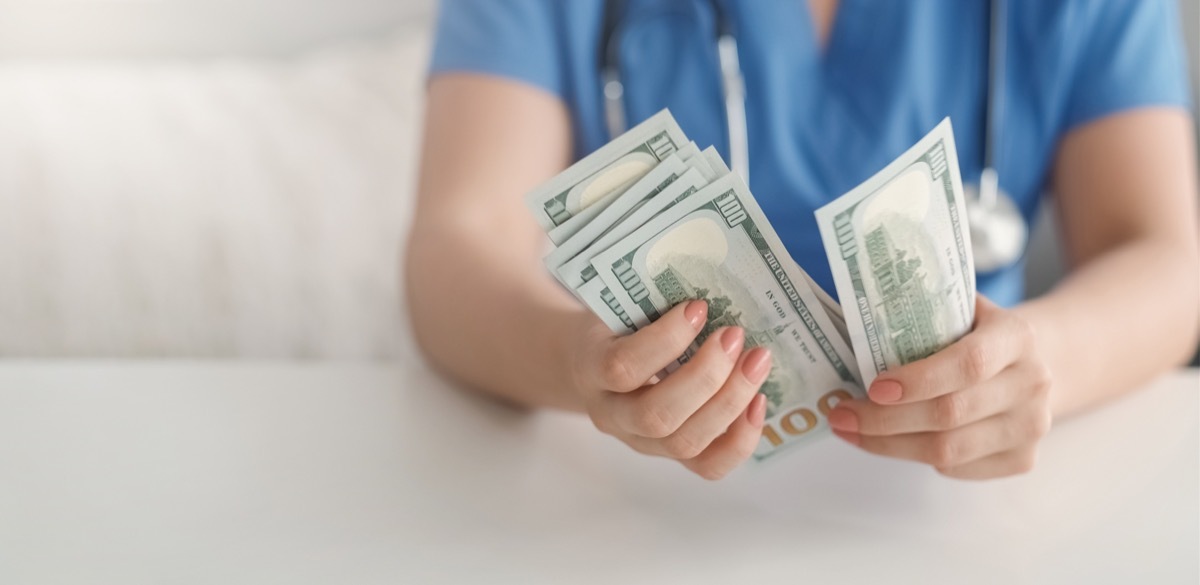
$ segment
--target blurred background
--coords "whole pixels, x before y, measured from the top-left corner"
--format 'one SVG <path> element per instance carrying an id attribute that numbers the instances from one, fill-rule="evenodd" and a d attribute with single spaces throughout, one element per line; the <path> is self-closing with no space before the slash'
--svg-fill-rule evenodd
<path id="1" fill-rule="evenodd" d="M 425 65 L 435 2 L 427 0 L 0 0 L 0 357 L 189 357 L 281 359 L 395 359 L 411 355 L 398 269 L 403 233 L 410 220 Z M 1036 230 L 1030 265 L 1032 294 L 1048 289 L 1061 272 L 1051 221 L 1045 217 Z M 1188 39 L 1194 94 L 1199 95 L 1200 4 L 1199 0 L 1180 0 L 1181 18 Z"/>

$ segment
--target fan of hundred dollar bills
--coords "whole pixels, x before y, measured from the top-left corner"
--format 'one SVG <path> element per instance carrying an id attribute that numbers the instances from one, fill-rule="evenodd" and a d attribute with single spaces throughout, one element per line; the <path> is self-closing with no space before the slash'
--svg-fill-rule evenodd
<path id="1" fill-rule="evenodd" d="M 709 304 L 708 321 L 692 346 L 668 372 L 683 364 L 716 329 L 734 324 L 745 329 L 746 347 L 769 346 L 774 357 L 772 370 L 760 390 L 767 398 L 766 425 L 754 458 L 762 460 L 789 446 L 826 433 L 825 415 L 839 400 L 866 395 L 863 390 L 881 371 L 928 356 L 967 333 L 974 320 L 975 282 L 962 187 L 950 123 L 948 119 L 874 177 L 815 213 L 839 295 L 850 309 L 845 311 L 793 260 L 741 178 L 730 171 L 712 146 L 702 151 L 685 136 L 669 112 L 664 110 L 567 169 L 528 195 L 525 201 L 556 247 L 544 260 L 550 272 L 619 335 L 637 331 L 682 301 L 704 299 Z"/>

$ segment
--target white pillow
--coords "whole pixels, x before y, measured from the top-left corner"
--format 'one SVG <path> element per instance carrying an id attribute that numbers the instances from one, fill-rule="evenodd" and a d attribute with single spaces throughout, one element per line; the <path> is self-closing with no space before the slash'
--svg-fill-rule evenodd
<path id="1" fill-rule="evenodd" d="M 0 355 L 64 357 L 191 357 L 393 359 L 411 352 L 399 284 L 400 245 L 410 214 L 428 33 L 410 31 L 392 42 L 335 49 L 294 61 L 113 64 L 0 64 Z"/>

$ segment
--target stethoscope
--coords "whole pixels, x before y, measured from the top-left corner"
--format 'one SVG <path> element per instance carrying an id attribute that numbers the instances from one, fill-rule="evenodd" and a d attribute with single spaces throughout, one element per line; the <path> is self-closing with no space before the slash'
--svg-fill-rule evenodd
<path id="1" fill-rule="evenodd" d="M 1004 30 L 1005 0 L 990 0 L 988 74 L 983 167 L 978 184 L 965 185 L 967 210 L 976 270 L 982 273 L 992 272 L 1016 263 L 1023 253 L 1028 237 L 1028 227 L 1013 200 L 1000 187 L 996 164 L 995 146 L 1002 128 L 1006 38 Z M 745 88 L 734 30 L 721 0 L 710 0 L 716 23 L 716 39 L 732 170 L 749 183 L 749 162 Z M 620 27 L 627 0 L 606 0 L 598 54 L 604 100 L 605 120 L 610 137 L 616 137 L 628 129 L 619 56 Z"/>

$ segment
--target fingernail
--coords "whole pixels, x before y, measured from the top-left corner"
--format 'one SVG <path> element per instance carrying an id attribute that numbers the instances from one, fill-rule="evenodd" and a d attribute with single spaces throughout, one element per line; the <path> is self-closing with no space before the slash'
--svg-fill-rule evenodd
<path id="1" fill-rule="evenodd" d="M 735 359 L 740 354 L 744 339 L 744 330 L 739 327 L 728 327 L 721 333 L 720 342 L 723 348 L 730 357 Z"/>
<path id="2" fill-rule="evenodd" d="M 698 330 L 704 324 L 707 313 L 707 302 L 700 300 L 694 300 L 689 302 L 684 311 L 685 316 L 689 323 L 693 328 Z"/>
<path id="3" fill-rule="evenodd" d="M 766 396 L 759 392 L 752 400 L 747 410 L 746 415 L 747 421 L 753 426 L 757 428 L 762 427 L 765 421 L 766 403 Z"/>
<path id="4" fill-rule="evenodd" d="M 830 426 L 835 429 L 853 433 L 857 433 L 859 429 L 859 424 L 857 416 L 853 411 L 848 408 L 835 408 L 829 412 L 827 419 Z"/>
<path id="5" fill-rule="evenodd" d="M 878 403 L 892 403 L 900 400 L 904 394 L 901 386 L 897 381 L 891 380 L 883 380 L 874 382 L 868 392 L 871 399 Z"/>
<path id="6" fill-rule="evenodd" d="M 743 362 L 742 371 L 747 380 L 754 384 L 759 384 L 763 382 L 769 373 L 771 362 L 771 351 L 763 347 L 757 347 L 750 351 Z"/>
<path id="7" fill-rule="evenodd" d="M 856 446 L 861 445 L 861 436 L 856 433 L 848 432 L 835 429 L 831 432 L 840 438 Z"/>

